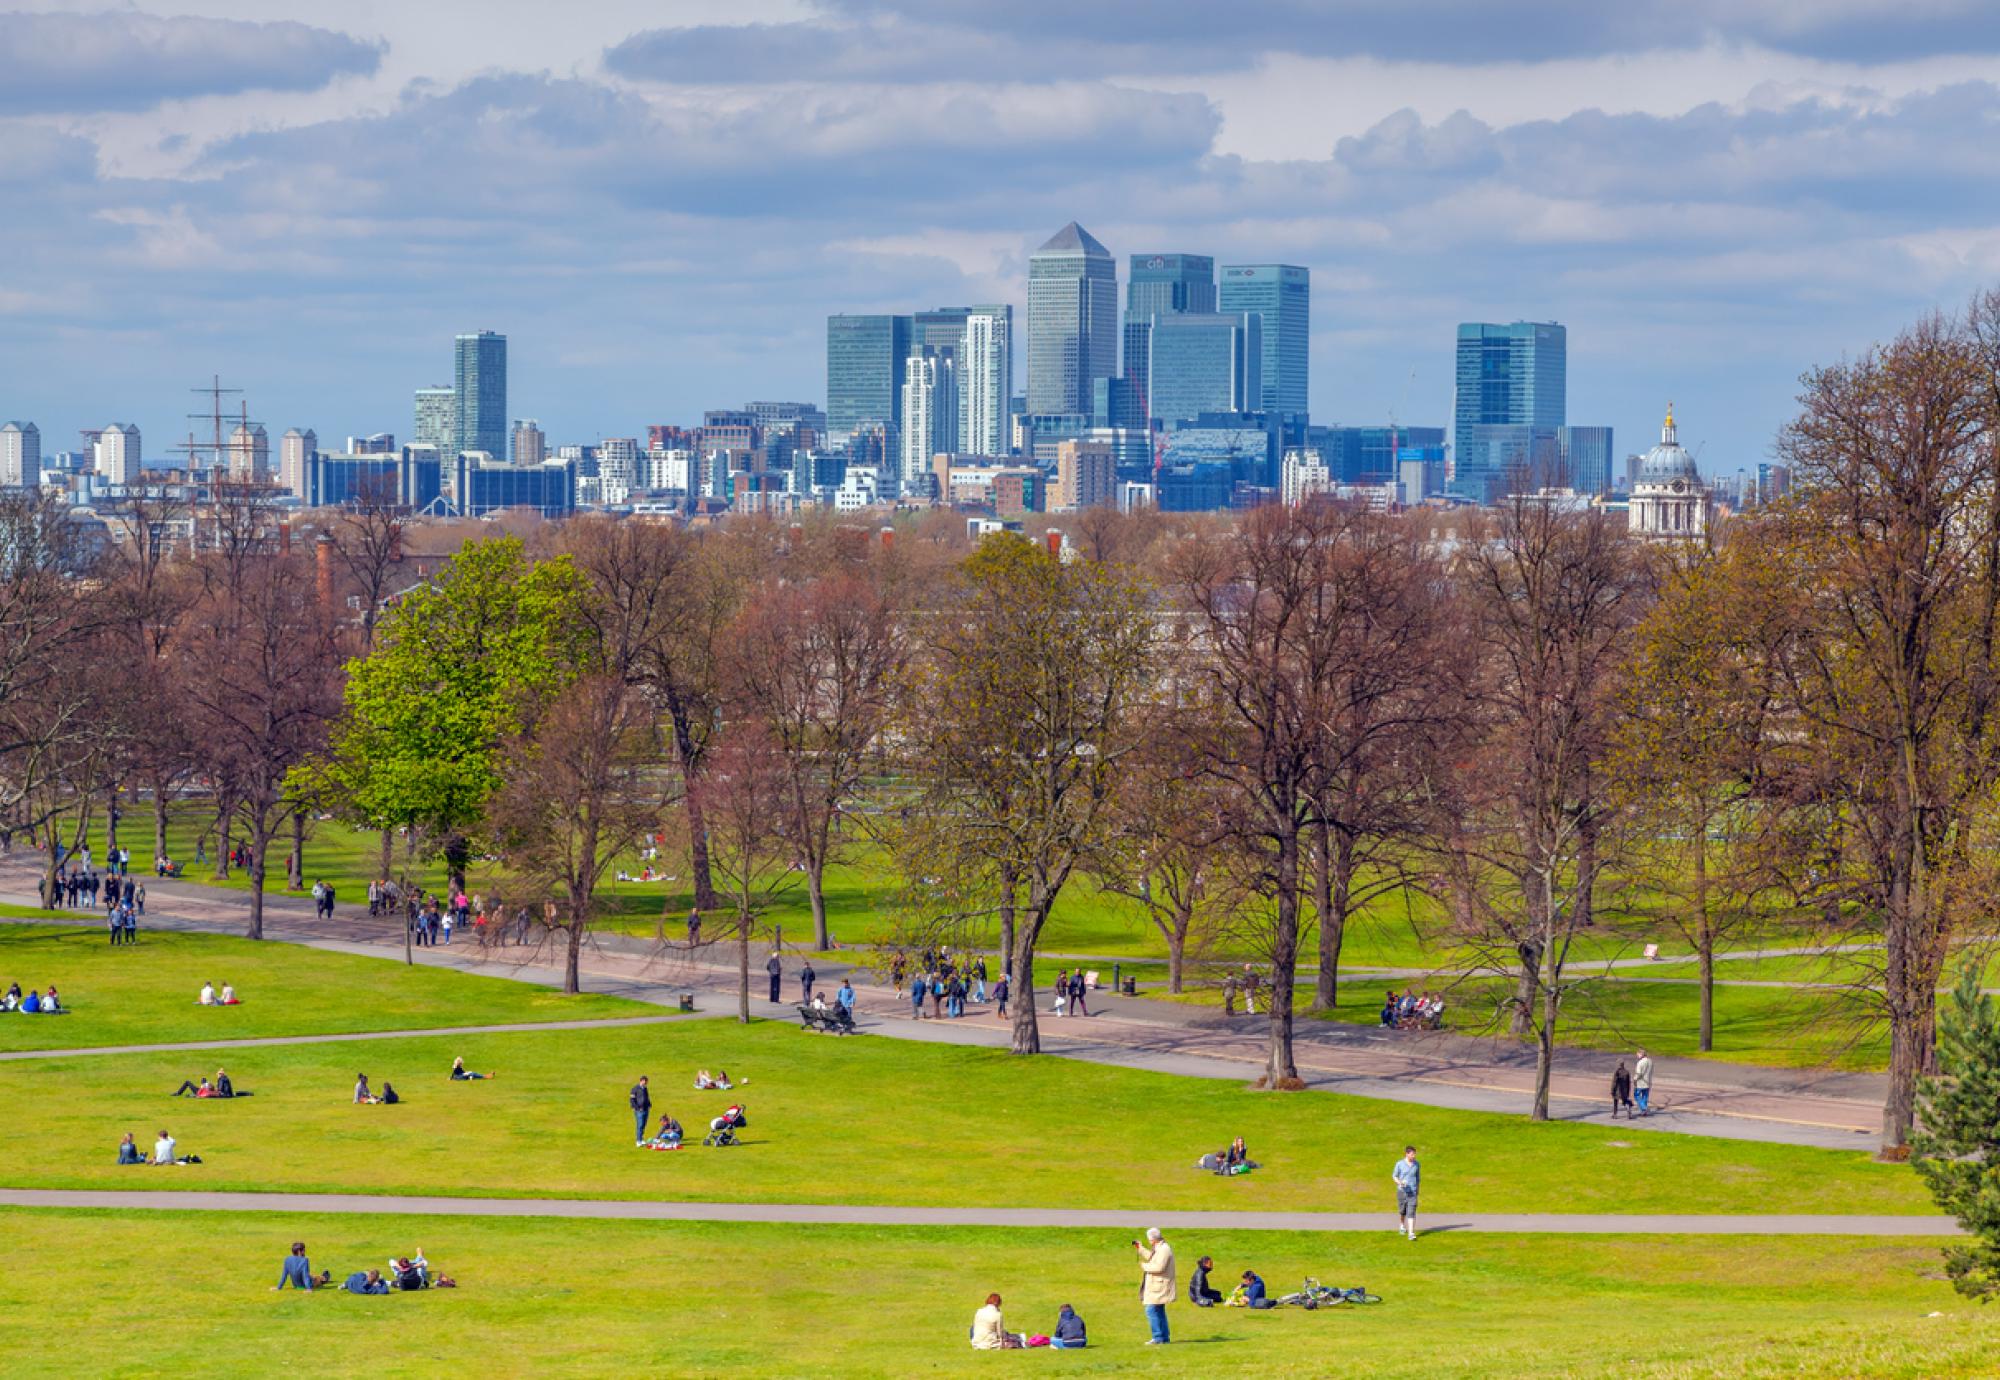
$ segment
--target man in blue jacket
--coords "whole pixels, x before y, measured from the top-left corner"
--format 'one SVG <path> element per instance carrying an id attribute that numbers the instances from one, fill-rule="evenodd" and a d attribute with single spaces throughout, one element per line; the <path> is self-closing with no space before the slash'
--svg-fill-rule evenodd
<path id="1" fill-rule="evenodd" d="M 288 1284 L 297 1289 L 310 1292 L 316 1288 L 330 1284 L 330 1270 L 316 1277 L 312 1274 L 307 1256 L 305 1243 L 298 1241 L 292 1244 L 290 1255 L 285 1259 L 279 1284 L 273 1286 L 274 1291 L 281 1290 Z"/>
<path id="2" fill-rule="evenodd" d="M 1265 1284 L 1254 1271 L 1244 1270 L 1242 1277 L 1242 1284 L 1246 1305 L 1253 1309 L 1269 1309 L 1275 1307 L 1274 1302 L 1268 1298 Z"/>

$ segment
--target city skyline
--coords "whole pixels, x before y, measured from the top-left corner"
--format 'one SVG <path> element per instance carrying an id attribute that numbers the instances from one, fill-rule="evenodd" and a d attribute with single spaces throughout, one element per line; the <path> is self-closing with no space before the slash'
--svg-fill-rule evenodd
<path id="1" fill-rule="evenodd" d="M 1227 263 L 1294 263 L 1314 272 L 1311 415 L 1329 421 L 1446 417 L 1453 374 L 1440 344 L 1460 321 L 1561 320 L 1577 338 L 1571 385 L 1581 414 L 1641 438 L 1670 396 L 1689 402 L 1689 440 L 1719 472 L 1756 468 L 1792 407 L 1799 372 L 1858 349 L 1933 306 L 1955 307 L 2000 269 L 2000 223 L 1979 131 L 2000 105 L 1991 70 L 2000 35 L 1975 7 L 1947 5 L 1915 27 L 1871 0 L 1823 14 L 1775 5 L 1626 7 L 1614 22 L 1562 5 L 1497 26 L 1476 6 L 1433 0 L 1399 16 L 1370 5 L 1252 8 L 1226 46 L 1203 38 L 1184 6 L 1163 4 L 1142 34 L 1092 19 L 1062 51 L 1029 61 L 1039 9 L 930 16 L 890 3 L 759 7 L 742 22 L 702 23 L 702 9 L 610 4 L 568 19 L 503 2 L 478 26 L 366 2 L 338 10 L 274 0 L 255 24 L 214 3 L 172 20 L 58 2 L 48 14 L 0 16 L 13 66 L 0 175 L 22 208 L 7 232 L 16 272 L 0 297 L 0 415 L 38 423 L 45 453 L 81 448 L 80 428 L 134 421 L 160 456 L 186 435 L 187 387 L 214 371 L 247 388 L 272 435 L 296 424 L 327 437 L 407 428 L 411 390 L 443 379 L 434 341 L 485 323 L 509 332 L 520 400 L 555 437 L 593 440 L 742 396 L 818 397 L 826 315 L 906 310 L 912 302 L 1026 302 L 1026 257 L 1053 227 L 1076 218 L 1118 256 L 1170 246 Z M 953 60 L 978 44 L 1005 80 L 968 81 Z M 444 216 L 432 185 L 439 166 L 462 168 L 462 194 Z M 668 79 L 693 67 L 706 75 L 688 91 Z"/>

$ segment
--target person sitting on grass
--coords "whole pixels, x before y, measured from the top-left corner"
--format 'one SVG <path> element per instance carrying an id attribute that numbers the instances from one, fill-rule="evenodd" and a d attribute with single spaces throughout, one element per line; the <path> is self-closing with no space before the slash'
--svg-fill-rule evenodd
<path id="1" fill-rule="evenodd" d="M 1210 1283 L 1209 1274 L 1213 1267 L 1212 1257 L 1204 1255 L 1198 1261 L 1190 1281 L 1188 1301 L 1196 1307 L 1211 1307 L 1224 1302 L 1224 1296 Z"/>
<path id="2" fill-rule="evenodd" d="M 239 1000 L 232 985 L 225 983 L 221 991 L 221 995 L 217 1004 L 222 1005 L 231 1005 L 240 1004 Z"/>
<path id="3" fill-rule="evenodd" d="M 52 983 L 41 1000 L 41 1010 L 43 1014 L 60 1014 L 64 1009 L 59 998 L 56 987 Z"/>
<path id="4" fill-rule="evenodd" d="M 1268 1297 L 1264 1283 L 1254 1271 L 1245 1269 L 1240 1282 L 1227 1301 L 1227 1306 L 1255 1309 L 1270 1309 L 1276 1306 Z"/>
<path id="5" fill-rule="evenodd" d="M 992 1292 L 981 1308 L 976 1311 L 970 1331 L 971 1347 L 978 1350 L 1019 1349 L 1023 1344 L 1020 1338 L 1006 1330 L 1001 1309 L 1001 1295 Z"/>
<path id="6" fill-rule="evenodd" d="M 675 1150 L 681 1147 L 684 1135 L 683 1126 L 669 1114 L 663 1113 L 655 1136 L 646 1143 L 647 1147 L 656 1150 Z"/>
<path id="7" fill-rule="evenodd" d="M 225 1070 L 219 1068 L 214 1083 L 216 1096 L 222 1098 L 235 1098 L 237 1094 L 232 1082 Z"/>
<path id="8" fill-rule="evenodd" d="M 30 988 L 21 1002 L 18 1009 L 25 1014 L 38 1014 L 42 1008 L 40 995 L 36 989 Z"/>
<path id="9" fill-rule="evenodd" d="M 401 1100 L 393 1085 L 385 1079 L 382 1094 L 379 1100 L 383 1105 L 397 1105 Z"/>
<path id="10" fill-rule="evenodd" d="M 151 1163 L 157 1166 L 174 1164 L 180 1162 L 177 1153 L 177 1143 L 167 1130 L 162 1128 L 158 1134 Z"/>
<path id="11" fill-rule="evenodd" d="M 0 997 L 0 1012 L 10 1013 L 19 1010 L 22 1004 L 22 996 L 19 983 L 11 983 L 4 997 Z"/>
<path id="12" fill-rule="evenodd" d="M 289 1286 L 308 1292 L 330 1284 L 330 1270 L 316 1276 L 311 1272 L 304 1241 L 296 1241 L 292 1244 L 290 1253 L 284 1260 L 280 1281 L 272 1287 L 274 1292 Z"/>
<path id="13" fill-rule="evenodd" d="M 342 1287 L 349 1293 L 366 1295 L 385 1295 L 390 1292 L 389 1285 L 382 1277 L 380 1271 L 378 1270 L 358 1271 L 349 1276 Z"/>
<path id="14" fill-rule="evenodd" d="M 216 1096 L 215 1091 L 207 1077 L 202 1077 L 198 1084 L 184 1080 L 180 1087 L 174 1095 L 177 1097 L 191 1095 L 201 1099 Z"/>
<path id="15" fill-rule="evenodd" d="M 1218 1172 L 1225 1174 L 1236 1172 L 1246 1172 L 1259 1166 L 1248 1156 L 1244 1138 L 1238 1135 L 1222 1155 L 1222 1166 Z"/>
<path id="16" fill-rule="evenodd" d="M 470 1071 L 465 1068 L 463 1057 L 456 1057 L 453 1062 L 450 1075 L 452 1081 L 474 1081 L 487 1079 L 495 1076 L 491 1074 Z"/>
<path id="17" fill-rule="evenodd" d="M 1058 1349 L 1083 1349 L 1087 1347 L 1087 1336 L 1084 1322 L 1069 1303 L 1061 1306 L 1059 1316 L 1051 1337 L 1051 1346 Z"/>
<path id="18" fill-rule="evenodd" d="M 357 1074 L 357 1083 L 354 1090 L 353 1103 L 357 1105 L 366 1104 L 372 1105 L 380 1103 L 382 1099 L 374 1095 L 371 1091 L 365 1073 Z"/>
<path id="19" fill-rule="evenodd" d="M 215 989 L 211 981 L 205 981 L 198 995 L 197 1004 L 205 1006 L 212 1006 L 216 1004 L 216 996 Z"/>
<path id="20" fill-rule="evenodd" d="M 133 1134 L 128 1132 L 120 1143 L 117 1153 L 117 1164 L 122 1165 L 138 1165 L 146 1163 L 137 1146 Z"/>

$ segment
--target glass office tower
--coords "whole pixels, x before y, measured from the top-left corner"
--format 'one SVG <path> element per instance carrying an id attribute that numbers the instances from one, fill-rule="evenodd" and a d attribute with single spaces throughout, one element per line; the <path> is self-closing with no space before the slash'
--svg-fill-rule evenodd
<path id="1" fill-rule="evenodd" d="M 911 346 L 912 318 L 907 315 L 832 315 L 827 320 L 827 424 L 830 440 L 843 444 L 866 424 L 885 426 L 891 455 L 895 454 L 901 413 L 900 396 Z"/>
<path id="2" fill-rule="evenodd" d="M 1117 375 L 1118 317 L 1115 262 L 1107 249 L 1073 221 L 1029 256 L 1027 410 L 1031 414 L 1088 414 L 1092 408 L 1094 380 Z"/>
<path id="3" fill-rule="evenodd" d="M 1262 411 L 1299 418 L 1307 415 L 1310 344 L 1310 273 L 1306 268 L 1287 265 L 1234 265 L 1221 268 L 1217 308 L 1224 313 L 1258 314 L 1262 319 Z"/>
<path id="4" fill-rule="evenodd" d="M 1557 456 L 1557 432 L 1566 425 L 1566 329 L 1555 323 L 1464 323 L 1458 327 L 1454 427 L 1455 458 L 1451 492 L 1482 503 L 1506 493 L 1508 475 L 1526 465 L 1540 467 L 1543 455 Z"/>
<path id="5" fill-rule="evenodd" d="M 456 362 L 454 382 L 455 444 L 456 451 L 484 451 L 500 459 L 507 455 L 508 429 L 507 392 L 507 343 L 505 335 L 487 331 L 456 336 Z"/>

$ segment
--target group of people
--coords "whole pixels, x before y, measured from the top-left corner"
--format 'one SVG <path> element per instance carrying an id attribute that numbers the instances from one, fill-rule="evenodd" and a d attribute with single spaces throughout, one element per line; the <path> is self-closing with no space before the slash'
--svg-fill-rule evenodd
<path id="1" fill-rule="evenodd" d="M 1015 1349 L 1044 1346 L 1060 1349 L 1081 1349 L 1087 1347 L 1087 1331 L 1083 1321 L 1070 1304 L 1062 1304 L 1052 1331 L 1047 1334 L 1032 1334 L 1012 1332 L 1007 1329 L 1002 1310 L 1002 1296 L 991 1292 L 983 1306 L 975 1312 L 970 1333 L 972 1348 L 982 1350 Z"/>
<path id="2" fill-rule="evenodd" d="M 851 1025 L 857 998 L 857 994 L 850 981 L 843 978 L 842 986 L 833 993 L 831 1003 L 823 989 L 816 989 L 811 992 L 808 1004 L 812 1011 L 820 1015 L 827 1015 L 830 1008 L 837 1008 L 846 1018 L 846 1024 Z"/>
<path id="3" fill-rule="evenodd" d="M 1240 972 L 1232 971 L 1225 974 L 1222 983 L 1225 1016 L 1236 1015 L 1235 1001 L 1239 993 L 1243 997 L 1246 1015 L 1258 1015 L 1257 998 L 1260 990 L 1265 984 L 1260 974 L 1251 964 L 1245 962 Z"/>
<path id="4" fill-rule="evenodd" d="M 331 919 L 334 910 L 335 892 L 333 885 L 322 880 L 316 880 L 311 889 L 316 918 Z"/>
<path id="5" fill-rule="evenodd" d="M 241 1004 L 232 984 L 225 982 L 220 989 L 219 993 L 212 981 L 205 981 L 198 994 L 197 1004 L 202 1006 L 231 1005 Z"/>
<path id="6" fill-rule="evenodd" d="M 231 1099 L 239 1095 L 225 1069 L 218 1069 L 214 1079 L 203 1076 L 197 1080 L 184 1080 L 173 1096 L 191 1096 L 204 1099 L 214 1098 Z"/>
<path id="7" fill-rule="evenodd" d="M 1386 993 L 1385 1002 L 1379 1017 L 1379 1023 L 1383 1028 L 1402 1029 L 1431 1030 L 1440 1028 L 1445 1005 L 1443 995 L 1409 989 L 1399 995 L 1392 990 Z"/>
<path id="8" fill-rule="evenodd" d="M 1073 1015 L 1090 1016 L 1085 999 L 1088 983 L 1087 976 L 1082 968 L 1072 971 L 1060 968 L 1052 984 L 1053 994 L 1053 1013 L 1059 1017 Z"/>
<path id="9" fill-rule="evenodd" d="M 377 1094 L 372 1091 L 365 1073 L 358 1073 L 352 1100 L 355 1105 L 394 1105 L 402 1102 L 400 1096 L 387 1080 L 383 1081 L 381 1094 Z"/>
<path id="10" fill-rule="evenodd" d="M 1652 1115 L 1652 1109 L 1650 1105 L 1653 1082 L 1653 1063 L 1645 1050 L 1641 1049 L 1636 1052 L 1636 1066 L 1629 1070 L 1622 1059 L 1613 1074 L 1611 1118 L 1616 1120 L 1622 1108 L 1628 1121 L 1638 1115 Z"/>
<path id="11" fill-rule="evenodd" d="M 165 1128 L 159 1130 L 151 1159 L 146 1158 L 130 1132 L 126 1133 L 118 1146 L 116 1163 L 120 1165 L 185 1165 L 202 1163 L 198 1156 L 181 1154 L 176 1140 Z"/>
<path id="12" fill-rule="evenodd" d="M 628 1104 L 634 1116 L 635 1148 L 655 1150 L 675 1150 L 680 1149 L 685 1135 L 683 1125 L 668 1112 L 662 1112 L 657 1126 L 649 1136 L 652 1103 L 649 1076 L 642 1075 L 628 1093 Z M 733 1104 L 709 1121 L 711 1140 L 748 1125 L 743 1104 Z M 725 1070 L 718 1070 L 712 1075 L 705 1068 L 696 1074 L 694 1086 L 697 1091 L 731 1090 L 735 1087 Z M 716 1143 L 733 1143 L 727 1139 Z M 747 1085 L 748 1078 L 740 1080 Z"/>
<path id="13" fill-rule="evenodd" d="M 378 1295 L 398 1291 L 414 1291 L 429 1288 L 456 1288 L 456 1281 L 441 1272 L 433 1276 L 429 1263 L 419 1247 L 414 1256 L 391 1257 L 387 1263 L 388 1274 L 376 1269 L 356 1271 L 348 1276 L 341 1287 L 344 1292 L 367 1295 Z M 331 1271 L 313 1274 L 304 1241 L 295 1241 L 282 1265 L 280 1281 L 272 1287 L 275 1292 L 290 1287 L 307 1293 L 331 1288 Z"/>
<path id="14" fill-rule="evenodd" d="M 1234 1138 L 1230 1145 L 1219 1151 L 1204 1154 L 1197 1163 L 1196 1167 L 1223 1176 L 1237 1175 L 1261 1167 L 1249 1157 L 1244 1138 L 1239 1136 Z"/>
<path id="15" fill-rule="evenodd" d="M 889 971 L 892 987 L 908 992 L 914 1018 L 923 1019 L 926 1000 L 931 1004 L 931 1019 L 962 1018 L 968 1004 L 987 1004 L 989 971 L 984 955 L 968 958 L 953 955 L 947 945 L 922 950 L 914 962 L 901 950 L 891 956 Z M 1005 1017 L 1008 981 L 1004 974 L 991 993 L 999 1015 Z"/>
<path id="16" fill-rule="evenodd" d="M 31 987 L 24 994 L 20 985 L 17 981 L 10 984 L 5 994 L 0 996 L 0 1013 L 59 1014 L 66 1010 L 62 1004 L 56 988 L 52 983 L 44 994 Z"/>
<path id="17" fill-rule="evenodd" d="M 143 915 L 145 904 L 145 885 L 127 875 L 116 872 L 101 874 L 84 866 L 59 869 L 52 877 L 44 877 L 39 884 L 45 907 L 52 909 L 94 909 L 101 904 L 108 914 L 127 909 Z"/>

